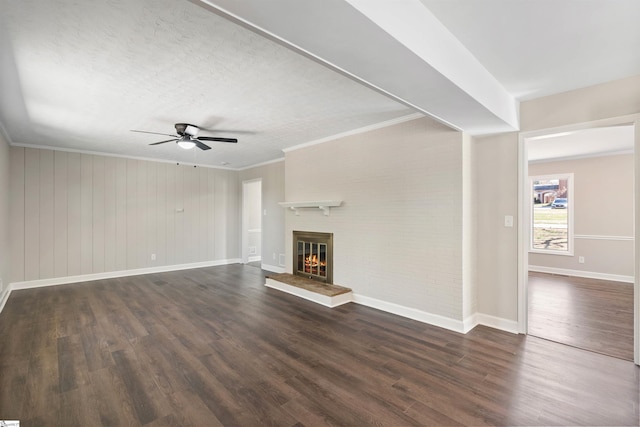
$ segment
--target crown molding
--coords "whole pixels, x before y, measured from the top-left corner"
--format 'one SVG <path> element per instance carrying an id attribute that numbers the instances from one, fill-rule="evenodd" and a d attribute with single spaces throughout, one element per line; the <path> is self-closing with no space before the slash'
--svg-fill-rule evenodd
<path id="1" fill-rule="evenodd" d="M 415 113 L 394 119 L 359 128 L 316 140 L 311 141 L 283 149 L 282 151 L 286 153 L 292 151 L 309 147 L 342 138 L 359 134 L 391 126 L 420 118 L 427 117 L 421 113 Z"/>
<path id="2" fill-rule="evenodd" d="M 0 137 L 1 137 L 11 146 L 15 145 L 14 144 L 5 127 L 3 123 L 1 121 L 0 124 Z"/>
<path id="3" fill-rule="evenodd" d="M 74 153 L 120 158 L 153 162 L 160 163 L 175 164 L 198 167 L 234 171 L 238 171 L 239 169 L 232 168 L 221 166 L 214 166 L 210 165 L 168 160 L 153 158 L 123 155 L 96 151 L 72 149 L 72 148 L 55 147 L 42 145 L 19 143 L 13 143 L 10 145 L 17 147 L 29 148 Z"/>

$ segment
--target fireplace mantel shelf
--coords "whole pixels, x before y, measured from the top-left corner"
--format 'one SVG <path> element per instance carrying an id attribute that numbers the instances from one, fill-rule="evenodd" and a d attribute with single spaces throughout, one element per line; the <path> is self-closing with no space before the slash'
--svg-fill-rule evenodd
<path id="1" fill-rule="evenodd" d="M 291 209 L 297 215 L 299 215 L 299 208 L 317 208 L 323 211 L 324 215 L 329 216 L 331 207 L 338 207 L 342 205 L 342 201 L 332 200 L 316 201 L 292 202 L 279 202 L 278 204 L 283 207 Z"/>

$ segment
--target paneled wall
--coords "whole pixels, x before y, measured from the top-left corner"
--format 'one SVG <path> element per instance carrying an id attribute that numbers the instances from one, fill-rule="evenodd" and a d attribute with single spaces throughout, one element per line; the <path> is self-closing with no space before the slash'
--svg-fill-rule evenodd
<path id="1" fill-rule="evenodd" d="M 10 227 L 9 211 L 10 189 L 10 149 L 8 144 L 2 136 L 2 132 L 0 132 L 0 305 L 2 304 L 3 298 L 8 289 L 10 274 L 10 255 L 11 249 L 9 233 Z"/>
<path id="2" fill-rule="evenodd" d="M 239 196 L 238 172 L 139 160 L 38 149 L 11 147 L 12 282 L 71 276 L 239 258 Z"/>
<path id="3" fill-rule="evenodd" d="M 287 211 L 285 239 L 288 271 L 292 269 L 291 234 L 293 230 L 334 233 L 334 283 L 351 288 L 358 295 L 393 305 L 458 321 L 463 321 L 463 140 L 461 133 L 424 118 L 292 151 L 286 152 L 285 187 L 287 201 L 342 200 L 343 206 L 331 210 L 330 216 L 324 216 L 319 210 L 303 209 L 299 216 Z M 470 302 L 469 311 L 476 305 Z"/>

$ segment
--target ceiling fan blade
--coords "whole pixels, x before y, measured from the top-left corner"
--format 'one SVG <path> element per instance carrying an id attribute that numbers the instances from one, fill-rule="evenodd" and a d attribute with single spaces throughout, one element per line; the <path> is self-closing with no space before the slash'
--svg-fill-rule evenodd
<path id="1" fill-rule="evenodd" d="M 173 138 L 173 139 L 166 140 L 149 144 L 150 145 L 157 145 L 169 142 L 177 141 L 178 140 L 177 138 Z"/>
<path id="2" fill-rule="evenodd" d="M 131 132 L 143 133 L 150 134 L 161 135 L 175 137 L 177 138 L 178 136 L 177 135 L 161 133 L 147 131 L 135 130 L 131 130 Z"/>
<path id="3" fill-rule="evenodd" d="M 251 135 L 255 135 L 256 133 L 255 131 L 241 130 L 228 129 L 210 128 L 200 128 L 200 131 L 203 132 L 207 133 L 228 134 Z"/>
<path id="4" fill-rule="evenodd" d="M 211 147 L 203 143 L 197 139 L 192 139 L 195 143 L 197 147 L 203 150 L 207 150 L 211 149 Z"/>
<path id="5" fill-rule="evenodd" d="M 236 143 L 239 141 L 235 138 L 231 138 L 213 137 L 208 137 L 200 136 L 199 135 L 198 140 L 209 141 L 223 142 L 232 143 Z"/>

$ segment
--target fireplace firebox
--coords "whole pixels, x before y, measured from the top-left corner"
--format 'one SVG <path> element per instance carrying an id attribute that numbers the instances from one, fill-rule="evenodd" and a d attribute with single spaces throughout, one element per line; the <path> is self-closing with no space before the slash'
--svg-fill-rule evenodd
<path id="1" fill-rule="evenodd" d="M 333 233 L 324 233 L 300 231 L 293 231 L 293 274 L 328 284 L 332 284 L 333 256 Z"/>

